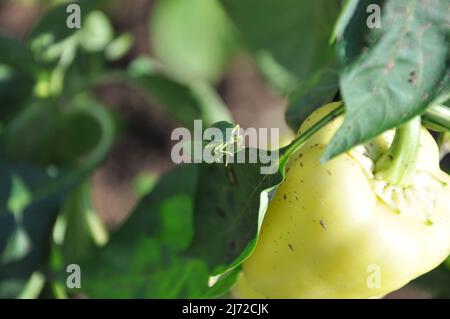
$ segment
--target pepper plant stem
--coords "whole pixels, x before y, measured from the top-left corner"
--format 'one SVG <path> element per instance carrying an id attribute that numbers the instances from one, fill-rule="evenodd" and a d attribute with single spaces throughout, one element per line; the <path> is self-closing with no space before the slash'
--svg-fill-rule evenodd
<path id="1" fill-rule="evenodd" d="M 429 107 L 422 117 L 422 122 L 424 126 L 432 130 L 440 132 L 450 132 L 450 108 L 444 105 L 434 105 L 436 106 Z"/>
<path id="2" fill-rule="evenodd" d="M 332 111 L 326 116 L 316 123 L 302 134 L 299 135 L 291 144 L 284 148 L 280 150 L 281 154 L 279 163 L 279 167 L 283 169 L 290 156 L 298 150 L 305 144 L 308 139 L 316 133 L 322 128 L 337 117 L 345 113 L 345 109 L 342 103 L 337 108 Z"/>
<path id="3" fill-rule="evenodd" d="M 382 156 L 375 164 L 375 172 L 377 178 L 381 178 L 394 185 L 407 186 L 410 184 L 412 175 L 416 167 L 419 148 L 420 138 L 421 122 L 420 117 L 417 117 L 397 129 L 393 142 L 387 153 Z"/>

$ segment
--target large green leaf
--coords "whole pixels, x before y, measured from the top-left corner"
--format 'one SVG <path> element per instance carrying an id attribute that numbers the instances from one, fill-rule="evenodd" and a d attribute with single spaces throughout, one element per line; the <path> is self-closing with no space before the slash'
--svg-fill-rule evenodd
<path id="1" fill-rule="evenodd" d="M 194 230 L 195 228 L 194 238 L 189 253 L 205 261 L 214 274 L 221 273 L 239 264 L 248 257 L 255 246 L 260 225 L 267 207 L 270 191 L 281 182 L 282 178 L 278 171 L 274 174 L 261 174 L 261 167 L 268 165 L 259 162 L 255 163 L 248 162 L 250 152 L 261 151 L 256 149 L 244 149 L 239 152 L 245 152 L 246 163 L 229 163 L 226 167 L 223 163 L 207 164 L 201 164 L 195 200 Z M 239 156 L 238 152 L 235 156 Z"/>
<path id="2" fill-rule="evenodd" d="M 369 31 L 366 22 L 364 12 L 368 2 L 361 1 L 338 44 L 341 59 L 345 64 L 340 76 L 340 88 L 346 107 L 345 121 L 332 140 L 322 159 L 327 160 L 361 143 L 368 141 L 384 131 L 398 126 L 426 110 L 428 106 L 440 96 L 446 96 L 450 94 L 448 83 L 449 68 L 448 51 L 449 32 L 448 27 L 448 7 L 446 1 L 426 1 L 388 0 L 382 10 L 382 28 Z"/>
<path id="3" fill-rule="evenodd" d="M 239 136 L 243 138 L 242 131 L 237 132 L 236 127 L 227 122 L 218 122 L 212 126 L 221 131 L 224 140 L 218 143 L 213 140 L 208 140 L 205 134 L 204 150 L 211 150 L 210 154 L 203 152 L 203 160 L 199 168 L 199 174 L 194 201 L 194 235 L 193 240 L 186 254 L 204 260 L 213 275 L 223 274 L 241 264 L 251 253 L 255 247 L 259 231 L 268 205 L 270 192 L 282 181 L 284 174 L 284 163 L 280 164 L 280 150 L 274 151 L 244 147 L 244 140 L 239 141 Z M 213 156 L 205 162 L 205 156 Z"/>
<path id="4" fill-rule="evenodd" d="M 283 93 L 288 93 L 300 83 L 307 80 L 319 70 L 327 66 L 333 58 L 333 52 L 329 46 L 328 42 L 334 23 L 339 11 L 339 3 L 335 1 L 321 0 L 316 1 L 300 0 L 248 0 L 244 1 L 236 0 L 221 0 L 224 6 L 248 45 L 256 52 L 258 57 L 268 55 L 272 56 L 274 63 L 267 63 L 267 58 L 263 59 L 263 67 L 267 74 L 274 74 L 274 72 L 266 70 L 266 66 L 272 69 L 275 62 L 285 70 L 284 74 L 289 74 L 292 76 L 281 76 L 278 87 Z M 280 72 L 275 72 L 275 77 L 280 76 Z M 286 80 L 293 77 L 293 81 Z M 275 78 L 273 82 L 279 82 Z"/>

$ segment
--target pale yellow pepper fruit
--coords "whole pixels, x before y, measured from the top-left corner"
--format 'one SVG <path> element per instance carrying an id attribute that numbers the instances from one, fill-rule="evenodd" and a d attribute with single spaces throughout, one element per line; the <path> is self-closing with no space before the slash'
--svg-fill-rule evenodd
<path id="1" fill-rule="evenodd" d="M 421 130 L 419 155 L 412 185 L 406 188 L 389 184 L 377 178 L 373 172 L 376 159 L 386 152 L 393 138 L 393 132 L 386 132 L 366 145 L 357 147 L 324 164 L 320 164 L 320 157 L 335 132 L 342 123 L 344 117 L 338 117 L 316 134 L 290 158 L 286 172 L 286 179 L 278 188 L 269 205 L 255 250 L 243 266 L 245 279 L 236 288 L 238 296 L 244 298 L 312 298 L 378 298 L 400 288 L 413 279 L 435 268 L 446 259 L 450 252 L 450 177 L 439 169 L 439 150 L 432 136 L 425 129 Z M 303 132 L 339 105 L 332 102 L 315 112 L 305 122 L 299 130 Z"/>

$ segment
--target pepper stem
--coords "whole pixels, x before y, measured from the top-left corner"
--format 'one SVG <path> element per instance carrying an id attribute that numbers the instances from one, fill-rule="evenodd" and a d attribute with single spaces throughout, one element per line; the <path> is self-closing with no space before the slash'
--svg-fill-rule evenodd
<path id="1" fill-rule="evenodd" d="M 387 153 L 382 156 L 375 164 L 375 170 L 376 176 L 385 180 L 391 184 L 403 186 L 408 186 L 411 182 L 412 175 L 415 170 L 416 166 L 420 142 L 420 136 L 421 122 L 420 117 L 416 117 L 397 129 L 395 135 L 393 142 Z"/>

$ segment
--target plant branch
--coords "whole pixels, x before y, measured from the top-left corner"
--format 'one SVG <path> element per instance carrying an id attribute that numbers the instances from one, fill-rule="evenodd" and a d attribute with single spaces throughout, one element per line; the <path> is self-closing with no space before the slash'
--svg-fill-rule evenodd
<path id="1" fill-rule="evenodd" d="M 425 113 L 422 117 L 422 124 L 431 130 L 441 132 L 450 132 L 450 108 L 443 105 L 437 105 L 435 106 L 429 107 Z"/>
<path id="2" fill-rule="evenodd" d="M 406 186 L 411 182 L 411 178 L 416 166 L 420 142 L 420 136 L 421 122 L 420 117 L 416 117 L 396 130 L 395 138 L 387 153 L 382 156 L 375 164 L 375 170 L 376 176 L 388 181 L 390 184 Z"/>
<path id="3" fill-rule="evenodd" d="M 326 116 L 316 123 L 310 128 L 300 135 L 289 145 L 281 150 L 280 153 L 282 153 L 281 158 L 280 156 L 279 166 L 281 170 L 285 170 L 283 169 L 291 155 L 298 151 L 306 142 L 310 138 L 322 128 L 332 121 L 337 117 L 345 113 L 345 109 L 343 103 L 332 111 Z"/>

